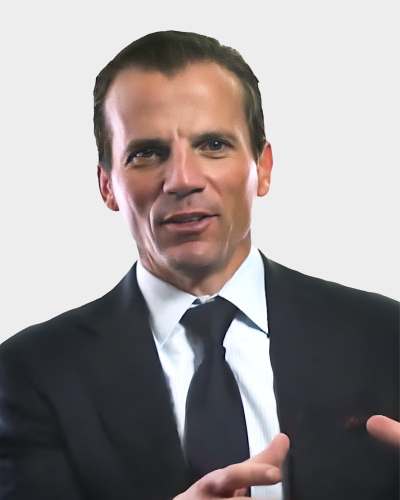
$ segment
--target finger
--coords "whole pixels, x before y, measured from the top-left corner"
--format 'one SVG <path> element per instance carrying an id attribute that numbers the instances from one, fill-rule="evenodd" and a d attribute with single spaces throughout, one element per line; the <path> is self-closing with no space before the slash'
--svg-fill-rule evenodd
<path id="1" fill-rule="evenodd" d="M 270 485 L 275 484 L 281 480 L 281 473 L 279 468 L 272 465 L 252 463 L 248 461 L 231 465 L 221 469 L 212 472 L 203 477 L 199 482 L 200 489 L 205 492 L 210 494 L 232 496 L 235 491 L 243 488 L 247 489 L 248 487 L 260 485 Z"/>
<path id="2" fill-rule="evenodd" d="M 248 489 L 246 488 L 241 488 L 237 490 L 236 490 L 233 495 L 234 498 L 241 497 L 245 496 L 247 492 Z"/>
<path id="3" fill-rule="evenodd" d="M 367 420 L 366 426 L 369 433 L 374 437 L 395 446 L 400 446 L 400 423 L 390 418 L 380 415 L 374 415 Z"/>
<path id="4" fill-rule="evenodd" d="M 257 455 L 247 460 L 252 463 L 261 463 L 273 465 L 280 467 L 285 459 L 289 449 L 290 441 L 287 435 L 281 433 L 276 435 L 267 448 Z"/>

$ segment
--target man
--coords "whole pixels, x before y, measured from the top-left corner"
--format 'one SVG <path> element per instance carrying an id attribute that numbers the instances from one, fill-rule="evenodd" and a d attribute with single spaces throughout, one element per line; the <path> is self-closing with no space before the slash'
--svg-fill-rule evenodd
<path id="1" fill-rule="evenodd" d="M 132 43 L 102 70 L 96 81 L 94 123 L 99 155 L 98 177 L 101 194 L 109 209 L 122 212 L 135 239 L 141 259 L 114 289 L 98 300 L 19 333 L 2 345 L 0 352 L 0 499 L 166 499 L 178 496 L 179 500 L 238 497 L 250 492 L 270 498 L 281 498 L 280 478 L 286 499 L 396 499 L 398 492 L 398 458 L 395 449 L 370 436 L 367 431 L 394 444 L 399 424 L 376 413 L 398 420 L 397 382 L 398 378 L 398 305 L 393 300 L 308 277 L 272 262 L 251 246 L 251 209 L 254 198 L 268 194 L 272 165 L 271 147 L 265 138 L 261 100 L 255 75 L 236 51 L 219 45 L 218 41 L 191 33 L 163 32 L 149 35 Z M 223 315 L 222 310 L 230 311 L 216 342 L 211 345 L 211 332 Z"/>

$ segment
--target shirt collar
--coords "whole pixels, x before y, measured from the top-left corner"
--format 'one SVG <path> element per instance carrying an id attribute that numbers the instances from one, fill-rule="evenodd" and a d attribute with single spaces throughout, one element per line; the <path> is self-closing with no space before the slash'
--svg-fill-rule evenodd
<path id="1" fill-rule="evenodd" d="M 138 285 L 144 297 L 150 313 L 150 321 L 152 330 L 159 344 L 166 342 L 183 315 L 197 297 L 179 289 L 150 273 L 139 261 L 136 268 Z M 260 254 L 256 248 L 252 247 L 250 253 L 228 282 L 227 281 L 218 294 L 233 303 L 243 314 L 242 320 L 249 320 L 266 333 L 268 333 L 266 299 L 264 281 L 264 265 Z M 201 302 L 207 301 L 211 297 L 203 296 L 199 298 Z"/>
<path id="2" fill-rule="evenodd" d="M 237 270 L 230 280 L 224 285 L 218 294 L 232 303 L 253 323 L 260 329 L 268 334 L 267 311 L 265 285 L 265 279 L 264 266 L 260 252 L 253 246 L 248 256 Z"/>
<path id="3" fill-rule="evenodd" d="M 143 295 L 150 313 L 150 322 L 152 330 L 158 342 L 162 344 L 166 341 L 183 315 L 197 297 L 179 289 L 155 276 L 146 269 L 139 260 L 136 268 L 138 285 Z"/>

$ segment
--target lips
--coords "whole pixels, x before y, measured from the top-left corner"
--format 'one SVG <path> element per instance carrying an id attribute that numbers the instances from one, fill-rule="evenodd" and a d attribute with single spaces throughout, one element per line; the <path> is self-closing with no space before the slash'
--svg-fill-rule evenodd
<path id="1" fill-rule="evenodd" d="M 204 212 L 182 212 L 180 213 L 176 213 L 168 216 L 163 219 L 162 224 L 185 224 L 198 222 L 208 218 L 212 217 L 216 214 L 212 214 Z"/>
<path id="2" fill-rule="evenodd" d="M 218 214 L 214 214 L 202 211 L 194 211 L 190 212 L 183 212 L 170 214 L 162 220 L 162 225 L 171 235 L 178 236 L 181 238 L 197 238 L 211 226 L 215 220 Z"/>

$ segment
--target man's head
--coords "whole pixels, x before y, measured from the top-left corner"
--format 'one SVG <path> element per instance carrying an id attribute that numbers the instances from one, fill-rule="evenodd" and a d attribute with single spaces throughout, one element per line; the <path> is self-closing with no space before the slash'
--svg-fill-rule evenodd
<path id="1" fill-rule="evenodd" d="M 266 141 L 265 136 L 263 112 L 257 78 L 249 66 L 235 49 L 220 44 L 216 39 L 195 33 L 172 31 L 163 31 L 149 34 L 131 43 L 115 56 L 103 69 L 97 76 L 94 91 L 94 130 L 98 151 L 99 161 L 107 170 L 111 171 L 111 132 L 108 127 L 104 111 L 104 104 L 107 93 L 116 76 L 121 70 L 132 67 L 161 72 L 167 75 L 171 75 L 181 70 L 187 65 L 191 63 L 206 61 L 212 61 L 234 73 L 241 83 L 243 94 L 243 103 L 250 134 L 252 151 L 256 160 L 261 153 Z"/>
<path id="2" fill-rule="evenodd" d="M 249 251 L 251 210 L 254 197 L 265 195 L 268 190 L 272 159 L 270 147 L 265 141 L 260 96 L 252 91 L 247 96 L 243 79 L 223 62 L 208 55 L 212 48 L 219 58 L 219 43 L 200 35 L 172 32 L 146 36 L 125 49 L 109 65 L 117 64 L 112 70 L 106 68 L 97 79 L 95 95 L 99 96 L 102 87 L 103 97 L 95 102 L 95 125 L 99 148 L 99 179 L 102 196 L 109 208 L 121 211 L 126 218 L 137 244 L 142 263 L 155 275 L 193 293 L 216 291 L 235 271 Z M 247 103 L 252 99 L 255 104 L 258 98 L 260 110 L 259 120 L 250 125 L 249 119 L 255 109 Z M 251 74 L 257 88 L 257 80 L 242 60 L 247 77 Z M 131 49 L 136 56 L 132 63 L 128 56 Z M 105 83 L 101 81 L 107 72 L 112 74 Z M 231 58 L 235 61 L 240 57 L 236 52 Z M 125 62 L 114 63 L 117 58 Z"/>

